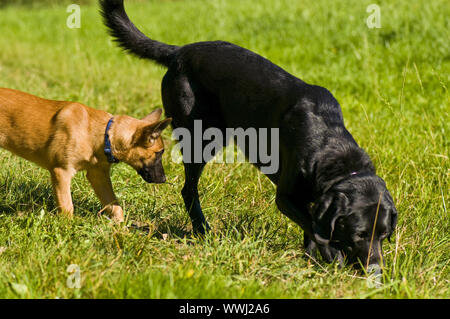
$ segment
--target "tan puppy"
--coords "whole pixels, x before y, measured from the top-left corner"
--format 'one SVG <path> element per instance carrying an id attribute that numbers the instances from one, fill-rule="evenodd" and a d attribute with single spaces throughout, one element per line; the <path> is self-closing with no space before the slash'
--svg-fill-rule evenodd
<path id="1" fill-rule="evenodd" d="M 110 179 L 110 167 L 112 163 L 123 161 L 131 166 L 148 182 L 161 183 L 166 181 L 161 161 L 164 146 L 160 134 L 171 122 L 171 118 L 160 121 L 161 109 L 156 110 L 141 120 L 126 116 L 113 116 L 106 112 L 88 107 L 79 103 L 47 100 L 16 90 L 0 88 L 0 146 L 50 171 L 51 178 L 59 212 L 70 217 L 74 214 L 70 188 L 71 180 L 77 171 L 86 170 L 88 179 L 100 201 L 114 221 L 120 222 L 124 220 L 122 208 L 118 205 Z"/>

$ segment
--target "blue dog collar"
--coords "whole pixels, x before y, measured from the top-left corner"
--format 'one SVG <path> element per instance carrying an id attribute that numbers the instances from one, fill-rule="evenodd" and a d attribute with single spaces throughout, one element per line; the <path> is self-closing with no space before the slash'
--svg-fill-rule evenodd
<path id="1" fill-rule="evenodd" d="M 112 153 L 111 147 L 111 143 L 110 141 L 108 132 L 113 122 L 113 118 L 111 118 L 108 122 L 107 126 L 106 127 L 104 141 L 104 152 L 106 156 L 109 163 L 117 163 L 120 161 L 114 157 Z"/>

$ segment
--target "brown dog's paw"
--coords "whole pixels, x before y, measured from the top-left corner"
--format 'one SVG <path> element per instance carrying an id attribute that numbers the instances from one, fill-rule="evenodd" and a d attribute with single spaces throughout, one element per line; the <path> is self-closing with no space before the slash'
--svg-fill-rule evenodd
<path id="1" fill-rule="evenodd" d="M 73 208 L 72 210 L 58 209 L 58 215 L 64 217 L 64 218 L 73 219 L 74 214 L 73 212 Z"/>
<path id="2" fill-rule="evenodd" d="M 97 215 L 99 217 L 103 215 L 104 212 L 107 216 L 109 218 L 115 223 L 119 224 L 124 222 L 125 221 L 124 217 L 124 213 L 122 209 L 119 205 L 107 205 L 98 212 Z"/>

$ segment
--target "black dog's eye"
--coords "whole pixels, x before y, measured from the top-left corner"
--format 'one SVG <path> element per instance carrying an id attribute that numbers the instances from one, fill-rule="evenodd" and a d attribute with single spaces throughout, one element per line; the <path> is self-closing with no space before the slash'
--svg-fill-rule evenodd
<path id="1" fill-rule="evenodd" d="M 389 233 L 388 232 L 384 232 L 380 234 L 380 238 L 383 239 L 384 239 L 389 236 Z"/>
<path id="2" fill-rule="evenodd" d="M 356 236 L 362 239 L 364 239 L 368 238 L 370 234 L 368 232 L 364 231 L 356 233 Z"/>

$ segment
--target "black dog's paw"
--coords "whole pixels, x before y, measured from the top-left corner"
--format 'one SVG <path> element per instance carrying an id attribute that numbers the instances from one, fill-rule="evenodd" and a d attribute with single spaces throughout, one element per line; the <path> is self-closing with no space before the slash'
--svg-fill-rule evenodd
<path id="1" fill-rule="evenodd" d="M 337 261 L 340 267 L 344 267 L 344 257 L 341 251 L 327 245 L 327 246 L 318 245 L 318 248 L 325 262 L 330 263 L 334 263 L 332 262 Z"/>
<path id="2" fill-rule="evenodd" d="M 313 257 L 311 258 L 317 259 L 317 255 L 318 249 L 317 244 L 307 236 L 305 235 L 304 241 L 304 245 L 305 251 L 308 257 Z"/>
<path id="3" fill-rule="evenodd" d="M 304 244 L 306 255 L 311 258 L 316 259 L 318 258 L 318 251 L 326 263 L 332 263 L 336 260 L 338 262 L 340 267 L 343 267 L 345 263 L 344 261 L 344 257 L 341 251 L 332 247 L 328 245 L 320 245 L 318 244 L 307 236 L 304 236 Z"/>
<path id="4" fill-rule="evenodd" d="M 200 238 L 204 238 L 204 237 L 211 229 L 208 223 L 206 221 L 203 223 L 195 223 L 195 225 L 193 225 L 193 235 L 196 237 Z"/>

